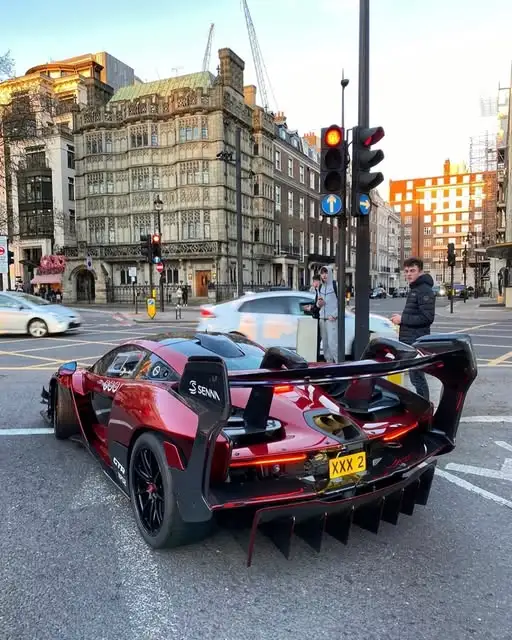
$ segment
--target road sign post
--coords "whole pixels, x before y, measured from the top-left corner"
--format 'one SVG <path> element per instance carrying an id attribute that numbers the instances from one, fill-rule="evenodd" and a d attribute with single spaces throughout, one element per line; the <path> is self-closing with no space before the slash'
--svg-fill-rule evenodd
<path id="1" fill-rule="evenodd" d="M 146 301 L 146 309 L 148 316 L 153 320 L 156 314 L 156 303 L 154 298 L 148 298 Z"/>

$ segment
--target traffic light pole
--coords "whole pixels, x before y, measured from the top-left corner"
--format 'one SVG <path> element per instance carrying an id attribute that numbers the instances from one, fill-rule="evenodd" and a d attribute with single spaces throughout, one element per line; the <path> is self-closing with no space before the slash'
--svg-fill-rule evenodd
<path id="1" fill-rule="evenodd" d="M 369 324 L 370 302 L 369 294 L 370 272 L 370 215 L 358 215 L 356 255 L 355 294 L 356 298 L 355 321 L 355 359 L 360 358 L 369 341 Z M 370 32 L 369 15 L 369 0 L 360 0 L 359 45 L 359 81 L 358 116 L 359 126 L 369 127 L 369 36 Z M 352 205 L 351 209 L 353 213 L 359 211 L 359 194 L 352 188 Z"/>
<path id="2" fill-rule="evenodd" d="M 454 296 L 454 268 L 453 263 L 450 267 L 450 313 L 453 314 Z"/>

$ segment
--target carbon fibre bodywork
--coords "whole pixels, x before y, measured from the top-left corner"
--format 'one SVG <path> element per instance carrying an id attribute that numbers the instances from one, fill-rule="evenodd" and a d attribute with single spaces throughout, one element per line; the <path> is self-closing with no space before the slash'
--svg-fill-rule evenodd
<path id="1" fill-rule="evenodd" d="M 353 524 L 377 533 L 381 521 L 397 524 L 400 513 L 412 515 L 415 504 L 426 505 L 434 475 L 437 456 L 449 453 L 454 447 L 465 397 L 477 374 L 476 360 L 469 335 L 427 335 L 411 347 L 393 340 L 377 339 L 370 343 L 361 362 L 337 364 L 308 363 L 284 349 L 267 349 L 257 370 L 231 372 L 221 355 L 191 355 L 184 360 L 178 379 L 163 383 L 128 381 L 125 387 L 112 390 L 113 403 L 103 443 L 96 438 L 99 426 L 90 427 L 91 417 L 86 398 L 92 382 L 78 371 L 53 374 L 49 391 L 42 394 L 49 407 L 43 414 L 50 421 L 53 409 L 52 400 L 56 385 L 64 390 L 63 424 L 81 436 L 90 452 L 101 462 L 104 471 L 128 497 L 130 451 L 141 430 L 157 433 L 164 448 L 178 510 L 185 524 L 216 522 L 229 527 L 238 536 L 243 528 L 247 534 L 248 566 L 252 561 L 257 531 L 265 533 L 288 558 L 290 554 L 295 534 L 319 552 L 324 533 L 346 543 Z M 410 391 L 387 380 L 386 376 L 415 369 L 422 370 L 440 380 L 444 389 L 436 412 L 431 404 Z M 366 469 L 336 478 L 331 477 L 332 466 L 358 454 L 365 455 Z M 242 445 L 228 428 L 235 415 L 242 427 Z M 281 425 L 279 435 L 268 436 L 271 421 Z M 163 359 L 165 354 L 153 345 L 153 352 Z M 147 340 L 136 344 L 150 349 Z M 296 453 L 304 457 L 291 460 Z"/>

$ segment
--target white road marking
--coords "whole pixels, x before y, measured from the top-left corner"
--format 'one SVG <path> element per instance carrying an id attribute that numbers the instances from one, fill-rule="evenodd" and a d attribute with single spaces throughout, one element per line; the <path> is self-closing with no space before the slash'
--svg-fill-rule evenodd
<path id="1" fill-rule="evenodd" d="M 509 443 L 502 441 L 495 441 L 495 444 L 507 450 L 512 452 L 512 445 L 509 444 Z"/>
<path id="2" fill-rule="evenodd" d="M 441 469 L 436 469 L 436 474 L 454 484 L 471 492 L 479 495 L 484 498 L 495 502 L 512 510 L 512 502 L 502 497 L 485 490 L 467 481 Z"/>
<path id="3" fill-rule="evenodd" d="M 97 467 L 89 472 L 71 504 L 72 509 L 90 508 L 99 505 L 109 505 L 111 514 L 112 542 L 115 548 L 116 560 L 122 582 L 121 598 L 125 601 L 130 623 L 130 637 L 145 638 L 153 638 L 176 637 L 177 629 L 172 618 L 172 601 L 170 595 L 160 585 L 159 571 L 154 552 L 147 546 L 141 537 L 134 521 L 132 525 L 128 524 L 127 518 L 131 517 L 131 510 L 127 500 L 108 480 Z M 99 528 L 105 524 L 98 522 Z"/>
<path id="4" fill-rule="evenodd" d="M 1 429 L 0 427 L 0 436 L 13 436 L 36 435 L 42 435 L 53 434 L 54 430 L 51 428 L 23 428 Z"/>
<path id="5" fill-rule="evenodd" d="M 512 416 L 465 416 L 460 419 L 460 422 L 471 423 L 512 423 Z"/>
<path id="6" fill-rule="evenodd" d="M 505 462 L 501 470 L 497 470 L 470 465 L 467 465 L 455 463 L 448 463 L 445 468 L 450 471 L 457 471 L 468 474 L 493 479 L 512 481 L 512 475 L 509 471 L 511 467 L 512 459 L 508 458 Z"/>

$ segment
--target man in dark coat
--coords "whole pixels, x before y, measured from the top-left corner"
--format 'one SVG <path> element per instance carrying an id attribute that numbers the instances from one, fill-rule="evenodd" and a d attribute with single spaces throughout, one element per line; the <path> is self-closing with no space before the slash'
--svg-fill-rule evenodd
<path id="1" fill-rule="evenodd" d="M 399 333 L 399 341 L 411 345 L 422 336 L 430 334 L 430 329 L 435 317 L 435 295 L 433 291 L 434 282 L 431 276 L 423 272 L 423 261 L 419 258 L 409 258 L 404 261 L 405 280 L 409 283 L 410 289 L 402 315 L 394 314 L 391 318 L 392 322 L 400 326 Z M 425 374 L 421 371 L 411 371 L 409 375 L 417 393 L 429 400 L 429 389 Z"/>

